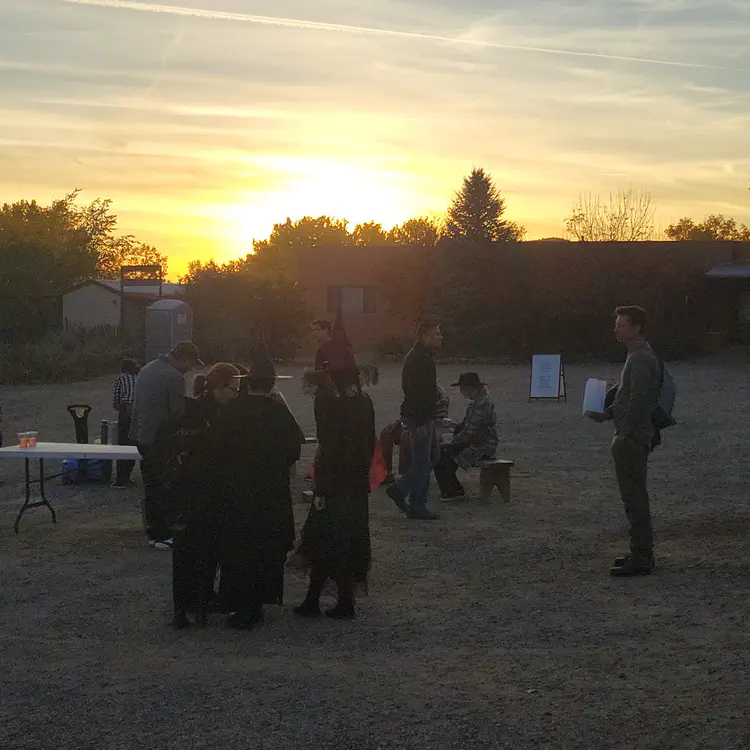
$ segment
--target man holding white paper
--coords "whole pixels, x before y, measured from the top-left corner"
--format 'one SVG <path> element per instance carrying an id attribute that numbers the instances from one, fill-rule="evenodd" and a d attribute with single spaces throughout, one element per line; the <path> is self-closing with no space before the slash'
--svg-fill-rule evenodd
<path id="1" fill-rule="evenodd" d="M 653 571 L 654 565 L 652 529 L 649 498 L 646 484 L 648 459 L 654 435 L 652 418 L 657 405 L 661 384 L 661 363 L 643 336 L 646 317 L 644 309 L 634 306 L 616 308 L 615 336 L 619 342 L 627 347 L 628 353 L 612 403 L 600 412 L 586 411 L 587 416 L 597 422 L 614 421 L 615 435 L 611 447 L 619 489 L 630 528 L 630 553 L 616 559 L 610 571 L 612 576 L 623 577 L 647 575 Z"/>

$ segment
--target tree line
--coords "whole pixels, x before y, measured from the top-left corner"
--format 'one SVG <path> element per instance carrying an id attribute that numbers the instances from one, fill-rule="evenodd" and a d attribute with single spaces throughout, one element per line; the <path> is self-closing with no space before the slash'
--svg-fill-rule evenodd
<path id="1" fill-rule="evenodd" d="M 450 317 L 472 349 L 499 333 L 484 311 L 486 299 L 502 290 L 489 291 L 496 279 L 487 270 L 496 268 L 501 278 L 511 273 L 510 257 L 517 257 L 526 233 L 525 227 L 507 218 L 507 202 L 489 173 L 478 167 L 466 176 L 441 219 L 416 217 L 388 230 L 373 220 L 350 228 L 347 221 L 326 216 L 308 217 L 276 224 L 268 238 L 254 241 L 250 254 L 226 263 L 195 260 L 181 279 L 187 286 L 186 296 L 196 309 L 200 337 L 208 348 L 245 350 L 252 334 L 249 321 L 262 322 L 279 357 L 290 353 L 290 345 L 305 327 L 310 313 L 303 307 L 298 270 L 299 252 L 304 248 L 405 246 L 422 253 L 435 268 L 434 289 L 430 302 L 434 309 Z M 117 217 L 108 198 L 78 205 L 79 191 L 74 191 L 46 206 L 24 199 L 0 208 L 0 333 L 7 342 L 42 335 L 59 313 L 55 302 L 65 290 L 85 279 L 119 278 L 120 265 L 160 265 L 166 277 L 169 259 L 154 247 L 118 232 Z M 655 207 L 650 193 L 630 189 L 608 197 L 581 195 L 576 201 L 565 225 L 568 238 L 582 242 L 647 240 L 653 238 Z M 750 229 L 732 219 L 715 214 L 698 223 L 686 217 L 666 228 L 665 237 L 675 241 L 750 241 Z"/>

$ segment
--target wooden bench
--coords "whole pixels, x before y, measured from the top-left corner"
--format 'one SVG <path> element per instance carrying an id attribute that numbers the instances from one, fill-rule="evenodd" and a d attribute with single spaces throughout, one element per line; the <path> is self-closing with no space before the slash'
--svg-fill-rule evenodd
<path id="1" fill-rule="evenodd" d="M 514 466 L 515 462 L 511 460 L 497 459 L 490 459 L 477 462 L 480 472 L 480 501 L 487 502 L 491 493 L 495 486 L 506 503 L 510 501 L 510 469 Z"/>

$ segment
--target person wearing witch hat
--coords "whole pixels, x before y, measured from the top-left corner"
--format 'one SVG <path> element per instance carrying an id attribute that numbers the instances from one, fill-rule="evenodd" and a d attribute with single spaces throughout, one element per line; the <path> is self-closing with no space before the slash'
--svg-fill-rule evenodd
<path id="1" fill-rule="evenodd" d="M 309 379 L 318 386 L 315 401 L 315 416 L 319 447 L 315 460 L 313 483 L 314 500 L 302 531 L 300 544 L 290 561 L 310 570 L 309 588 L 305 600 L 294 610 L 297 615 L 312 617 L 320 615 L 319 599 L 326 582 L 332 578 L 337 585 L 338 603 L 325 614 L 338 620 L 354 618 L 355 590 L 359 584 L 365 588 L 371 560 L 369 517 L 370 468 L 375 444 L 374 408 L 370 397 L 361 389 L 358 369 L 339 311 L 334 328 L 326 368 L 307 373 Z"/>
<path id="2" fill-rule="evenodd" d="M 222 611 L 228 614 L 227 626 L 237 629 L 249 629 L 263 621 L 263 605 L 281 604 L 283 599 L 284 567 L 287 555 L 294 545 L 295 533 L 290 486 L 290 469 L 300 457 L 302 431 L 288 408 L 271 395 L 277 375 L 263 338 L 259 335 L 253 352 L 248 374 L 239 378 L 246 381 L 247 388 L 229 407 L 220 410 L 213 424 L 212 453 L 220 469 L 222 519 L 219 540 L 221 575 L 219 594 Z"/>
<path id="3" fill-rule="evenodd" d="M 484 384 L 477 373 L 471 372 L 461 374 L 457 382 L 451 387 L 458 387 L 461 393 L 469 402 L 463 422 L 456 427 L 452 439 L 442 445 L 440 459 L 434 470 L 443 500 L 465 499 L 465 490 L 455 475 L 458 468 L 468 469 L 480 460 L 494 458 L 498 443 L 495 406 Z"/>
<path id="4" fill-rule="evenodd" d="M 304 376 L 305 383 L 315 388 L 315 393 L 321 392 L 320 382 L 323 374 L 333 366 L 340 370 L 344 365 L 350 365 L 356 369 L 356 364 L 354 359 L 353 350 L 345 329 L 341 310 L 339 309 L 336 314 L 333 325 L 326 340 L 320 345 L 316 353 L 314 369 L 306 372 Z M 323 326 L 326 321 L 317 321 L 314 325 Z"/>

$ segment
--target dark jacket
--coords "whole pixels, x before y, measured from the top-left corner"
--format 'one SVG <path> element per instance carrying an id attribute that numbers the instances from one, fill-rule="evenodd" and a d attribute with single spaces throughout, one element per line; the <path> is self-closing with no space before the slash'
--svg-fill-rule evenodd
<path id="1" fill-rule="evenodd" d="M 179 428 L 185 406 L 185 385 L 184 376 L 175 366 L 171 355 L 159 355 L 156 359 L 144 366 L 139 373 L 136 380 L 134 400 L 129 438 L 138 444 L 151 445 L 159 438 Z"/>
<path id="2" fill-rule="evenodd" d="M 404 361 L 402 373 L 402 386 L 404 398 L 401 408 L 401 416 L 407 420 L 414 420 L 419 426 L 433 421 L 436 417 L 437 411 L 437 395 L 436 369 L 433 351 L 417 342 L 407 355 Z"/>
<path id="3" fill-rule="evenodd" d="M 654 436 L 653 415 L 659 397 L 661 374 L 660 362 L 649 345 L 645 342 L 628 353 L 620 378 L 619 384 L 609 411 L 613 418 L 616 434 L 622 437 L 629 437 L 645 445 L 651 445 Z"/>

